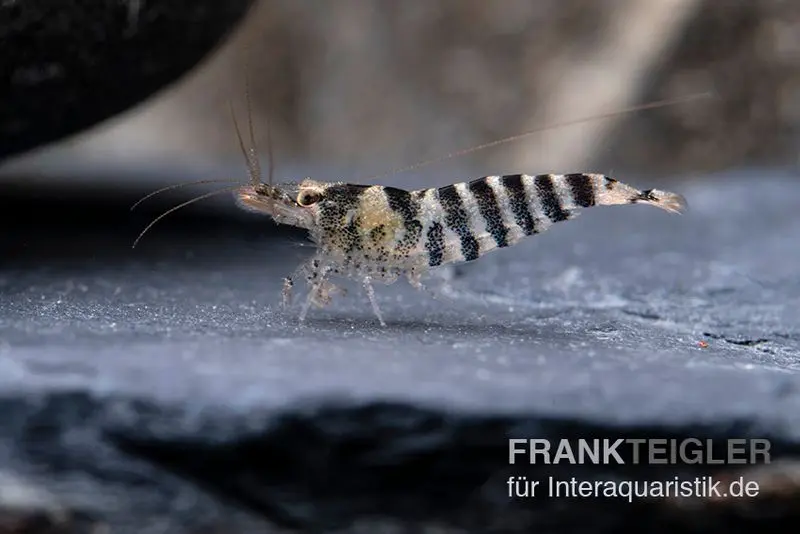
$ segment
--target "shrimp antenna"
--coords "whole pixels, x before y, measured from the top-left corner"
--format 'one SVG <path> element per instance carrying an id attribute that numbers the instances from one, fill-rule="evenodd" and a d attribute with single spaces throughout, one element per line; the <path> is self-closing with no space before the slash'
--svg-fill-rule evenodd
<path id="1" fill-rule="evenodd" d="M 271 187 L 273 185 L 274 167 L 273 143 L 272 141 L 271 124 L 268 117 L 265 119 L 267 134 L 267 140 L 268 162 L 268 183 Z"/>
<path id="2" fill-rule="evenodd" d="M 633 106 L 616 111 L 598 114 L 578 119 L 574 119 L 543 126 L 518 134 L 457 151 L 452 152 L 442 156 L 403 167 L 370 178 L 364 181 L 370 182 L 393 175 L 418 169 L 437 163 L 502 144 L 517 141 L 539 132 L 551 129 L 573 125 L 593 120 L 608 118 L 634 112 L 663 107 L 696 99 L 713 96 L 714 92 L 706 92 L 677 98 L 654 101 L 646 104 Z"/>
<path id="3" fill-rule="evenodd" d="M 247 160 L 250 178 L 253 185 L 257 185 L 261 177 L 261 171 L 254 131 L 254 124 L 252 118 L 252 106 L 250 92 L 249 55 L 249 48 L 245 43 L 244 63 L 245 77 L 244 82 L 244 86 L 250 143 Z"/>
<path id="4" fill-rule="evenodd" d="M 157 217 L 138 235 L 131 248 L 135 248 L 138 243 L 147 232 L 158 222 L 165 217 L 180 209 L 197 202 L 219 194 L 237 189 L 240 186 L 231 186 L 210 192 L 204 194 L 193 198 L 169 209 Z"/>
<path id="5" fill-rule="evenodd" d="M 252 115 L 252 103 L 250 87 L 250 68 L 249 64 L 250 54 L 249 43 L 244 43 L 244 87 L 250 145 L 245 154 L 251 184 L 254 186 L 258 185 L 261 180 L 261 168 L 254 129 L 254 123 Z M 271 139 L 268 139 L 269 165 L 269 184 L 272 184 L 273 169 Z M 238 132 L 238 125 L 237 128 L 237 134 L 240 138 L 240 145 L 244 146 L 241 141 L 241 136 Z"/>
<path id="6" fill-rule="evenodd" d="M 256 174 L 248 155 L 248 151 L 245 145 L 234 109 L 233 102 L 229 100 L 229 107 L 235 131 L 240 149 L 248 168 L 248 175 L 253 186 L 257 183 L 258 177 Z"/>
<path id="7" fill-rule="evenodd" d="M 236 118 L 233 103 L 229 101 L 230 110 L 240 149 L 248 168 L 248 175 L 252 186 L 258 185 L 261 179 L 261 168 L 256 140 L 252 115 L 252 103 L 250 87 L 249 46 L 245 43 L 244 64 L 245 78 L 244 83 L 244 87 L 248 125 L 248 130 L 250 146 L 246 147 L 241 133 L 241 129 Z M 274 173 L 274 168 L 272 140 L 272 136 L 269 121 L 267 121 L 268 153 L 269 164 L 268 173 L 268 183 L 272 186 Z"/>
<path id="8" fill-rule="evenodd" d="M 236 180 L 230 179 L 206 179 L 170 185 L 154 191 L 144 196 L 131 206 L 130 210 L 133 211 L 135 208 L 146 200 L 154 196 L 167 191 L 189 186 L 216 183 L 236 182 Z"/>

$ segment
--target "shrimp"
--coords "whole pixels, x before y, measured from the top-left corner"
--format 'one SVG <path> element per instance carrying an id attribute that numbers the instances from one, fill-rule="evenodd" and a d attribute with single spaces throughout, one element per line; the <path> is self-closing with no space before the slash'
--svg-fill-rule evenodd
<path id="1" fill-rule="evenodd" d="M 318 181 L 308 178 L 298 183 L 273 184 L 271 156 L 268 183 L 261 180 L 251 118 L 249 94 L 246 83 L 245 90 L 247 100 L 251 147 L 246 149 L 234 114 L 233 120 L 240 147 L 248 166 L 249 184 L 239 188 L 233 193 L 240 208 L 272 217 L 275 222 L 306 230 L 317 249 L 311 258 L 283 281 L 283 306 L 290 307 L 296 278 L 304 278 L 310 289 L 300 311 L 299 322 L 304 323 L 311 306 L 323 307 L 329 304 L 335 292 L 344 292 L 331 282 L 331 277 L 344 277 L 361 283 L 381 327 L 386 324 L 376 298 L 373 283 L 391 284 L 404 276 L 413 287 L 421 289 L 423 277 L 432 269 L 451 264 L 473 261 L 494 250 L 512 246 L 526 237 L 544 232 L 554 223 L 570 220 L 583 208 L 606 205 L 647 204 L 672 213 L 682 213 L 688 204 L 682 195 L 656 189 L 639 190 L 606 175 L 587 173 L 487 176 L 441 187 L 410 191 L 390 186 Z M 654 108 L 709 95 L 705 93 L 667 101 L 661 101 L 541 128 L 474 147 L 393 171 L 402 172 L 499 144 L 520 139 L 538 131 L 639 110 Z"/>
<path id="2" fill-rule="evenodd" d="M 656 189 L 639 190 L 601 173 L 554 174 L 489 176 L 436 188 L 410 191 L 388 186 L 320 182 L 308 178 L 297 184 L 273 185 L 258 183 L 239 188 L 235 194 L 240 207 L 270 216 L 276 222 L 307 230 L 317 249 L 315 255 L 284 281 L 284 305 L 289 306 L 295 278 L 303 276 L 311 289 L 298 318 L 304 323 L 311 304 L 322 307 L 328 304 L 337 288 L 329 279 L 334 276 L 355 279 L 364 287 L 375 315 L 382 326 L 387 326 L 376 299 L 373 283 L 392 284 L 404 275 L 411 285 L 421 289 L 421 279 L 431 269 L 450 264 L 473 261 L 494 250 L 514 245 L 526 237 L 544 232 L 554 223 L 573 219 L 581 208 L 606 205 L 647 204 L 674 213 L 681 213 L 687 205 L 685 199 L 677 194 Z"/>
<path id="3" fill-rule="evenodd" d="M 404 276 L 413 287 L 421 289 L 423 277 L 432 269 L 451 264 L 473 261 L 494 250 L 509 247 L 528 237 L 546 231 L 552 224 L 573 219 L 583 209 L 595 206 L 647 204 L 675 214 L 683 212 L 687 204 L 681 195 L 657 189 L 640 190 L 606 175 L 580 172 L 567 174 L 516 174 L 489 176 L 444 186 L 411 191 L 389 186 L 338 182 L 322 182 L 307 178 L 299 182 L 273 183 L 273 162 L 270 143 L 269 175 L 266 182 L 262 180 L 251 116 L 249 92 L 246 83 L 250 145 L 246 147 L 232 107 L 231 113 L 240 148 L 247 164 L 249 184 L 230 188 L 239 207 L 270 217 L 274 222 L 306 230 L 316 249 L 312 257 L 283 280 L 283 307 L 291 306 L 295 281 L 303 278 L 310 289 L 299 313 L 299 323 L 304 323 L 312 305 L 321 308 L 331 303 L 333 293 L 345 293 L 330 280 L 335 277 L 352 279 L 362 284 L 380 326 L 387 326 L 375 296 L 374 283 L 391 284 Z M 668 101 L 655 102 L 618 111 L 548 126 L 474 147 L 394 171 L 402 172 L 499 144 L 520 139 L 538 131 L 639 110 L 660 107 L 707 95 L 701 94 Z M 218 193 L 214 192 L 187 201 L 163 214 L 149 225 L 137 240 L 162 217 L 188 204 Z M 147 196 L 176 187 L 170 186 Z"/>

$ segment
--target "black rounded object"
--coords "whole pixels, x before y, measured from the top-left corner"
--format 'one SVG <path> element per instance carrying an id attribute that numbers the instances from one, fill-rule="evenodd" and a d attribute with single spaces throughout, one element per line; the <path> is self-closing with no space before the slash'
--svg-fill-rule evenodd
<path id="1" fill-rule="evenodd" d="M 251 0 L 0 0 L 0 160 L 78 132 L 121 112 L 140 102 L 193 67 L 232 29 L 249 7 Z"/>

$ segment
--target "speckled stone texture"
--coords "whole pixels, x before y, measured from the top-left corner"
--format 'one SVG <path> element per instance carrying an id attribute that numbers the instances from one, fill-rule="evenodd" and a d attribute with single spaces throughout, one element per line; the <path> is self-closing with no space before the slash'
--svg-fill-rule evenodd
<path id="1" fill-rule="evenodd" d="M 684 217 L 640 206 L 592 209 L 518 246 L 495 253 L 431 281 L 429 295 L 401 284 L 377 290 L 388 328 L 380 329 L 357 286 L 328 309 L 313 311 L 305 327 L 279 308 L 281 278 L 309 253 L 301 234 L 276 230 L 257 215 L 187 209 L 159 227 L 133 251 L 129 247 L 136 233 L 162 205 L 131 217 L 128 200 L 102 193 L 79 201 L 59 192 L 3 198 L 2 218 L 6 228 L 0 286 L 0 503 L 43 511 L 65 510 L 58 532 L 87 532 L 91 525 L 108 524 L 120 533 L 281 532 L 618 532 L 796 532 L 800 523 L 798 457 L 800 450 L 800 246 L 800 188 L 796 176 L 766 171 L 726 174 L 679 187 L 692 207 Z M 771 438 L 773 463 L 768 466 L 508 466 L 507 437 L 612 438 L 621 437 L 700 437 Z M 505 482 L 509 475 L 577 477 L 581 479 L 657 479 L 711 474 L 759 479 L 765 499 L 755 501 L 543 499 L 508 500 Z M 653 181 L 629 179 L 640 187 Z"/>

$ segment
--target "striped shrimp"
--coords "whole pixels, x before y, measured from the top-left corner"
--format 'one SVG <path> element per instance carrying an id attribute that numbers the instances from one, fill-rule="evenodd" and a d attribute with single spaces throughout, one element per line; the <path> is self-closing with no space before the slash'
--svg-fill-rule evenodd
<path id="1" fill-rule="evenodd" d="M 316 181 L 308 178 L 298 183 L 273 184 L 273 161 L 270 142 L 269 173 L 267 183 L 263 181 L 253 133 L 249 97 L 246 89 L 251 147 L 246 147 L 231 107 L 233 123 L 248 170 L 249 184 L 233 188 L 236 201 L 241 208 L 271 217 L 275 222 L 306 230 L 317 248 L 312 257 L 283 281 L 283 306 L 290 306 L 296 279 L 304 279 L 310 289 L 300 311 L 299 322 L 304 323 L 311 306 L 323 307 L 330 303 L 333 294 L 342 291 L 330 281 L 335 276 L 359 281 L 365 290 L 375 316 L 383 327 L 386 323 L 375 296 L 374 283 L 392 284 L 403 276 L 416 288 L 422 288 L 422 278 L 432 269 L 451 264 L 473 261 L 494 250 L 512 246 L 526 237 L 545 232 L 552 224 L 574 218 L 582 208 L 607 205 L 646 204 L 674 213 L 681 213 L 687 204 L 679 194 L 655 189 L 638 190 L 607 175 L 589 173 L 487 176 L 441 187 L 410 191 L 388 186 Z M 668 105 L 706 95 L 696 95 L 670 101 L 661 101 L 540 128 L 410 166 L 395 172 L 418 168 L 445 159 L 525 137 L 535 132 L 585 121 Z M 134 244 L 160 219 L 182 207 L 219 192 L 199 196 L 169 210 L 151 222 L 139 236 Z M 161 189 L 140 200 L 137 204 L 159 192 L 190 184 L 180 184 Z"/>
<path id="2" fill-rule="evenodd" d="M 290 306 L 296 278 L 304 278 L 310 289 L 300 311 L 299 323 L 305 322 L 310 306 L 323 307 L 330 303 L 333 294 L 342 291 L 330 281 L 331 277 L 345 277 L 361 283 L 381 327 L 387 325 L 376 299 L 373 283 L 392 284 L 402 277 L 418 289 L 422 289 L 422 278 L 432 269 L 446 265 L 473 261 L 494 250 L 512 246 L 526 237 L 545 232 L 552 224 L 575 218 L 582 208 L 607 205 L 646 204 L 674 213 L 682 213 L 687 203 L 681 195 L 657 189 L 638 190 L 607 175 L 587 173 L 489 176 L 441 187 L 410 191 L 389 186 L 317 181 L 308 178 L 298 183 L 273 184 L 271 156 L 268 184 L 261 180 L 247 96 L 251 148 L 246 148 L 234 115 L 233 120 L 240 147 L 247 163 L 250 183 L 234 191 L 237 204 L 246 210 L 268 215 L 278 224 L 285 224 L 306 230 L 317 248 L 314 255 L 283 281 L 283 306 Z M 404 168 L 396 172 L 414 169 L 445 159 L 525 137 L 537 131 L 638 110 L 654 108 L 709 95 L 700 94 L 669 101 L 661 101 L 546 127 L 498 140 Z"/>
<path id="3" fill-rule="evenodd" d="M 493 250 L 512 246 L 526 237 L 544 232 L 554 223 L 573 219 L 581 208 L 606 205 L 648 204 L 676 214 L 685 208 L 685 200 L 680 195 L 656 189 L 639 190 L 602 174 L 557 174 L 489 176 L 437 188 L 409 191 L 387 186 L 320 182 L 308 179 L 296 184 L 270 185 L 258 182 L 241 188 L 235 193 L 239 205 L 246 209 L 271 216 L 275 222 L 305 229 L 317 247 L 316 254 L 284 281 L 284 305 L 290 304 L 295 277 L 303 276 L 310 288 L 299 318 L 303 323 L 312 304 L 321 307 L 329 303 L 337 288 L 330 281 L 332 275 L 354 279 L 363 285 L 375 315 L 382 326 L 386 325 L 376 299 L 373 283 L 391 284 L 404 275 L 414 287 L 421 288 L 421 279 L 430 269 L 450 264 L 473 261 Z"/>

